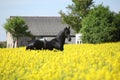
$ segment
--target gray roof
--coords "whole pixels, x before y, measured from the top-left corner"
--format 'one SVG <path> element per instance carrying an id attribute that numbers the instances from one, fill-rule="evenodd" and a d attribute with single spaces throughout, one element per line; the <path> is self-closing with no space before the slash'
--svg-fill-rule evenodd
<path id="1" fill-rule="evenodd" d="M 29 29 L 34 36 L 47 36 L 45 35 L 49 36 L 52 35 L 53 36 L 57 35 L 59 32 L 60 31 L 64 29 L 66 26 L 67 28 L 67 25 L 62 23 L 61 18 L 62 17 L 41 17 L 35 16 L 37 17 L 33 16 L 19 16 L 24 19 L 29 28 Z M 71 31 L 71 35 L 74 35 L 74 31 L 72 29 Z"/>

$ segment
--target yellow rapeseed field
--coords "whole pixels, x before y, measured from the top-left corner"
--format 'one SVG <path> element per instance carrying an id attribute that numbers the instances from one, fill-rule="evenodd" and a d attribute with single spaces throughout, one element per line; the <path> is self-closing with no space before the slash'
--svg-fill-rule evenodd
<path id="1" fill-rule="evenodd" d="M 34 51 L 34 50 L 29 51 L 31 50 L 26 51 L 25 48 L 26 47 L 16 48 L 1 48 L 0 51 L 0 80 L 120 80 L 120 42 L 117 42 L 115 43 L 94 44 L 78 44 L 80 45 L 72 44 L 66 44 L 64 47 L 64 51 L 59 51 L 53 50 L 55 51 L 43 50 L 39 51 L 39 50 Z"/>

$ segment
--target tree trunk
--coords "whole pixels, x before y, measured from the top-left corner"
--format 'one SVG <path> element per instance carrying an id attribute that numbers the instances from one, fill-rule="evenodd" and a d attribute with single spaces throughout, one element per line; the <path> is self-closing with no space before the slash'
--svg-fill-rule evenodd
<path id="1" fill-rule="evenodd" d="M 16 44 L 15 47 L 19 47 L 18 44 L 18 38 L 16 38 L 16 42 L 15 40 Z"/>
<path id="2" fill-rule="evenodd" d="M 16 47 L 20 47 L 18 45 L 18 38 L 16 38 Z"/>
<path id="3" fill-rule="evenodd" d="M 18 47 L 18 38 L 14 38 L 13 41 L 13 48 Z"/>

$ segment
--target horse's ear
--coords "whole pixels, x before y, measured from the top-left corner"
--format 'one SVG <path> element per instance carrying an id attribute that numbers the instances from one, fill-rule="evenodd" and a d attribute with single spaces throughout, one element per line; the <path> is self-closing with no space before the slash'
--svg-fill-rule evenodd
<path id="1" fill-rule="evenodd" d="M 68 28 L 66 27 L 63 29 L 66 30 Z"/>
<path id="2" fill-rule="evenodd" d="M 70 29 L 70 26 L 67 26 L 69 27 L 65 27 L 68 29 Z"/>
<path id="3" fill-rule="evenodd" d="M 67 28 L 70 29 L 70 26 Z"/>

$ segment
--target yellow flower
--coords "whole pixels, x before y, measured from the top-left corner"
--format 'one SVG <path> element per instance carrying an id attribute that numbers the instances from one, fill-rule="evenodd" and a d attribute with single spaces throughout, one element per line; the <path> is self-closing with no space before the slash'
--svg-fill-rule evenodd
<path id="1" fill-rule="evenodd" d="M 21 80 L 95 80 L 120 80 L 120 46 L 120 42 L 116 42 L 118 43 L 113 43 L 95 44 L 77 44 L 79 45 L 71 44 L 66 44 L 64 47 L 64 51 L 58 51 L 40 50 L 35 50 L 27 51 L 26 52 L 25 47 L 15 48 L 0 48 L 0 80 L 16 80 L 14 79 Z"/>

